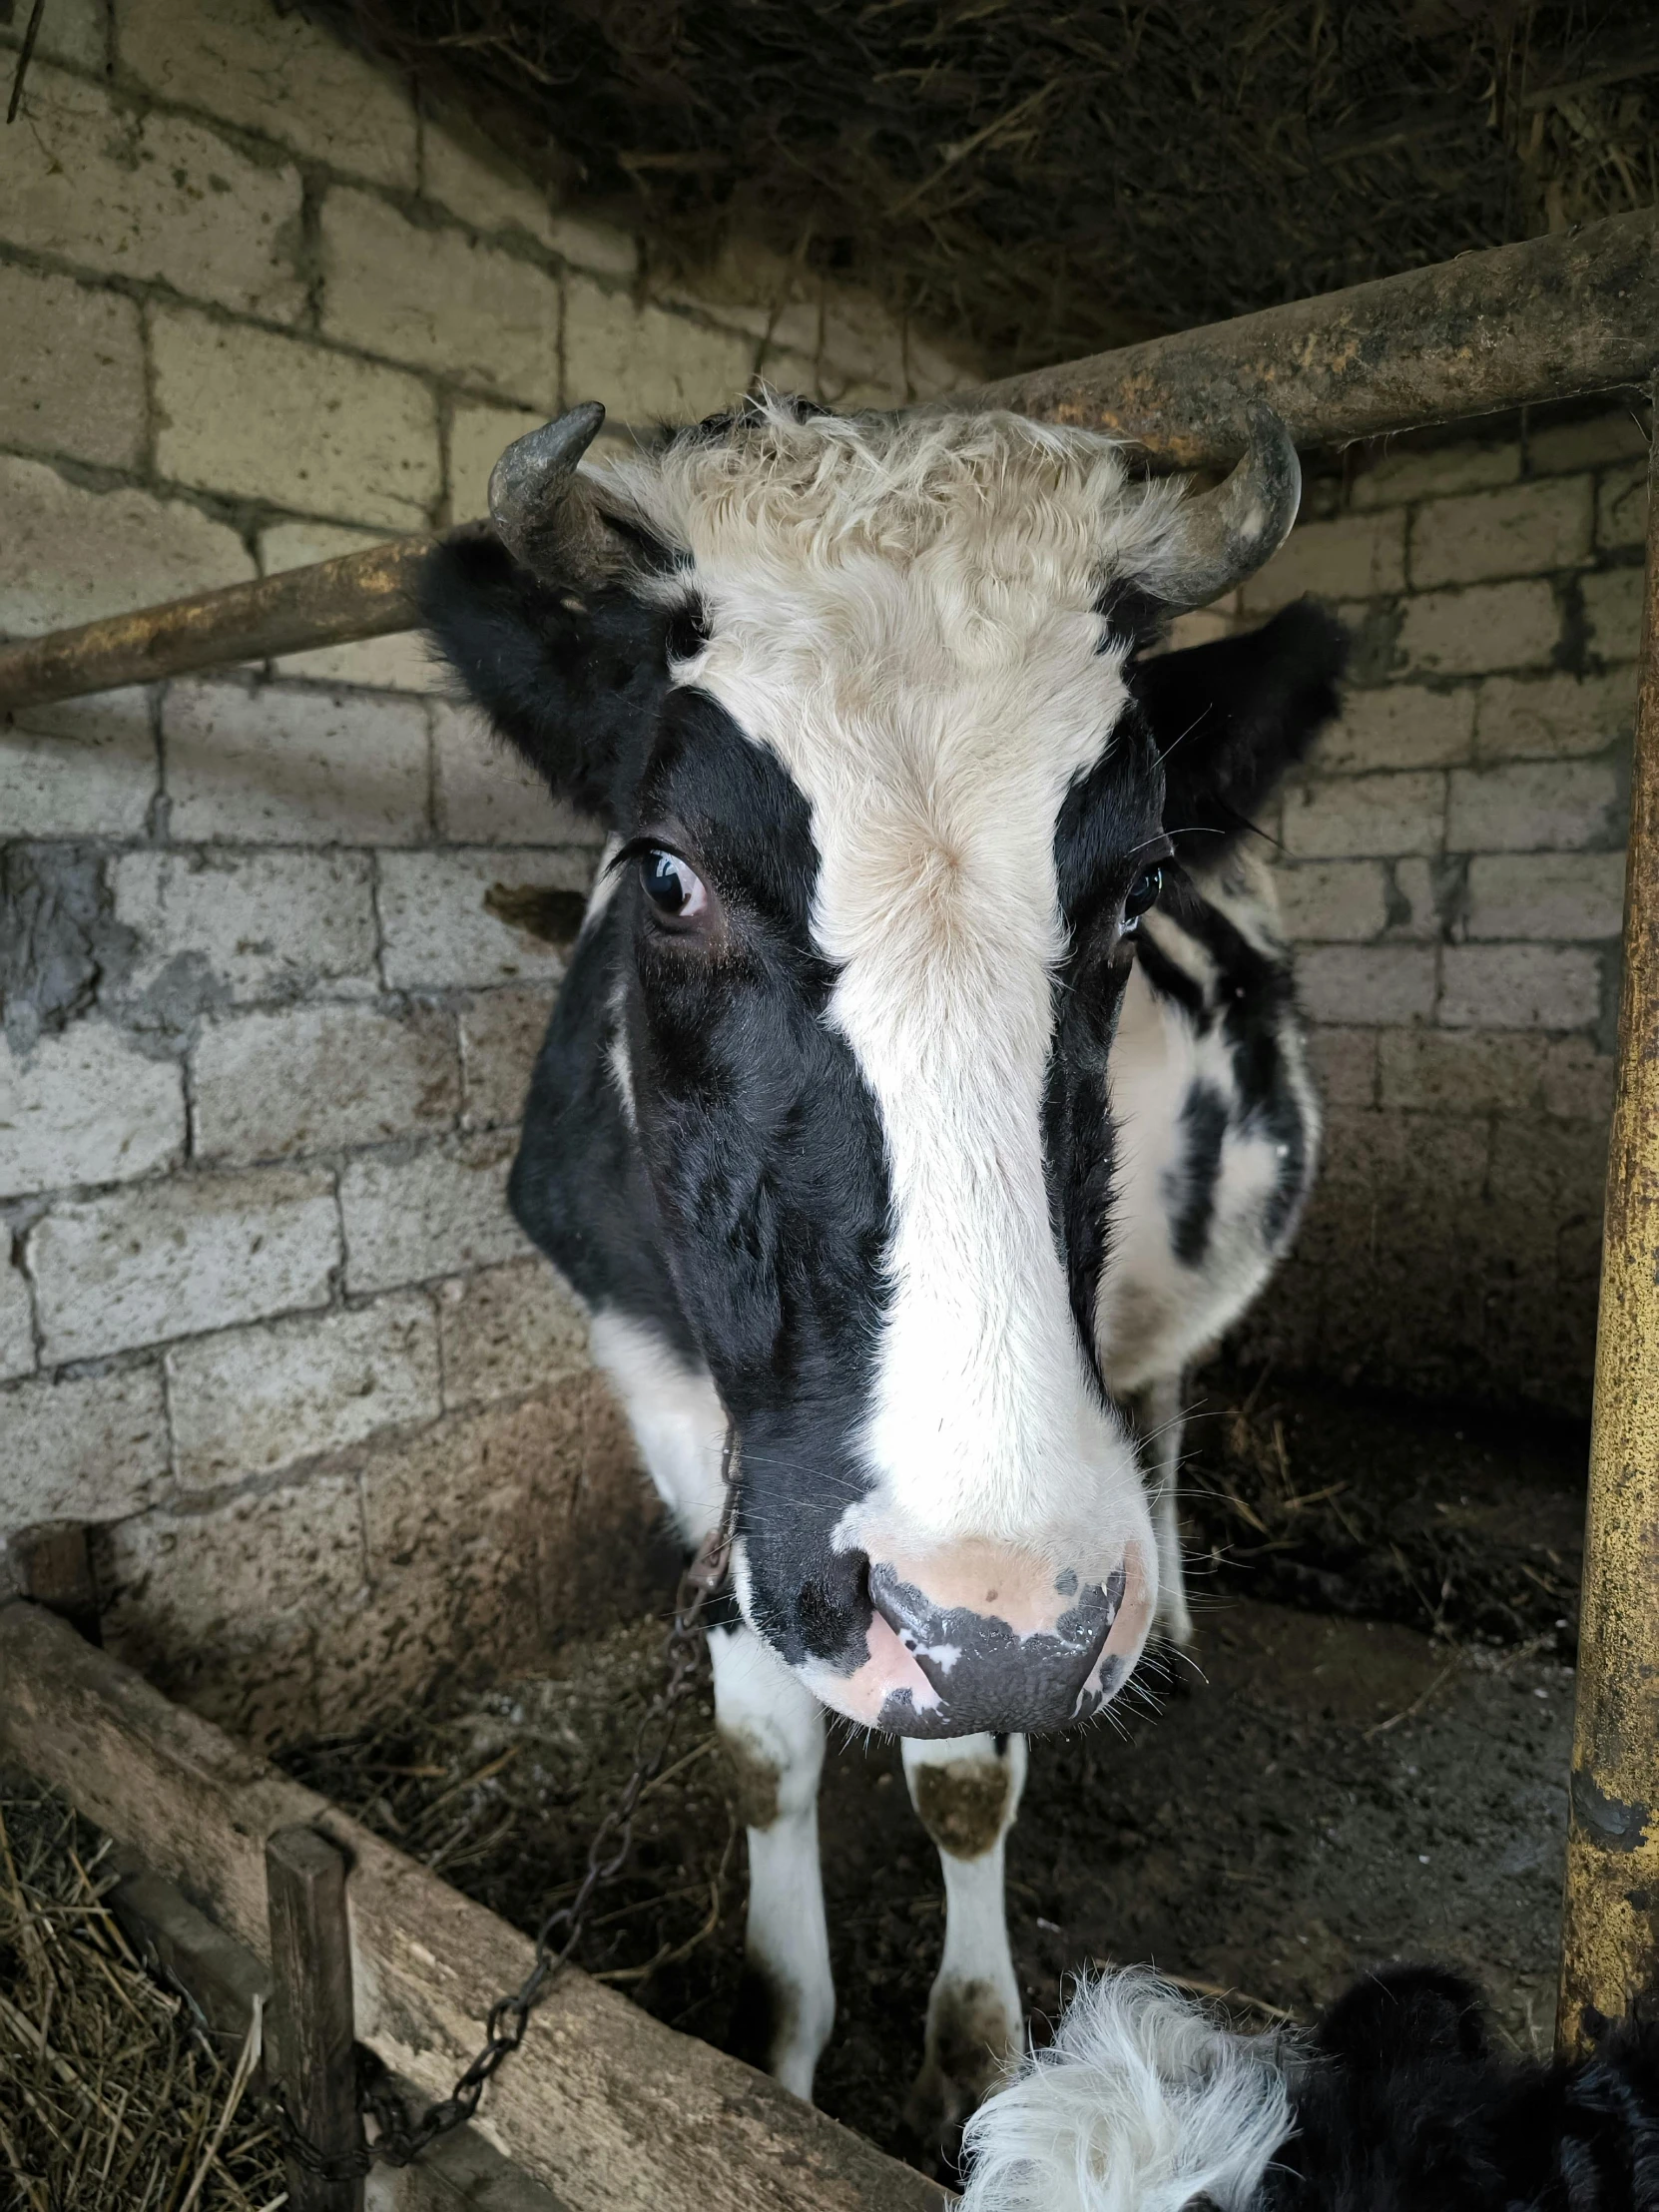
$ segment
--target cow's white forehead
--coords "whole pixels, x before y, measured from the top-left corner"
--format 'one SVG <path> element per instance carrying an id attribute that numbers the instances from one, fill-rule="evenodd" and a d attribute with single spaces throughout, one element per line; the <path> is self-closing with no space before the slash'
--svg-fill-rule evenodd
<path id="1" fill-rule="evenodd" d="M 891 1278 L 865 1446 L 878 1484 L 867 1511 L 887 1516 L 891 1545 L 946 1543 L 963 1533 L 1018 1542 L 1039 1526 L 1064 1543 L 1065 1497 L 1088 1501 L 1090 1547 L 1116 1558 L 1141 1514 L 1131 1452 L 1091 1389 L 1050 1225 L 1041 1129 L 1056 967 L 1065 947 L 1054 857 L 1055 822 L 1069 786 L 1103 756 L 1125 701 L 1121 659 L 1096 608 L 1104 584 L 1152 565 L 1172 512 L 1169 497 L 1133 488 L 1110 442 L 1002 416 L 890 422 L 774 414 L 730 444 L 697 441 L 614 469 L 642 521 L 691 560 L 690 583 L 708 607 L 709 644 L 676 674 L 717 698 L 745 734 L 779 756 L 809 804 L 820 863 L 814 934 L 839 972 L 829 1015 L 850 1044 L 881 1115 L 892 1198 Z M 1122 1492 L 1121 1526 L 1101 1499 Z M 849 1526 L 848 1545 L 876 1540 Z"/>

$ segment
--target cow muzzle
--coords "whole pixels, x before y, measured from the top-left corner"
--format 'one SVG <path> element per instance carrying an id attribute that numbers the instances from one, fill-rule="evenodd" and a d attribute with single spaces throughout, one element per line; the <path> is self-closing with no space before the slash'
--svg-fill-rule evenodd
<path id="1" fill-rule="evenodd" d="M 867 1599 L 867 1623 L 837 1664 L 814 1663 L 802 1671 L 821 1701 L 853 1721 L 901 1736 L 949 1738 L 985 1731 L 1031 1733 L 1063 1729 L 1093 1718 L 1127 1680 L 1148 1635 L 1156 1597 L 1156 1571 L 1150 1548 L 1131 1540 L 1111 1567 L 1054 1566 L 989 1544 L 967 1543 L 918 1558 L 865 1558 L 857 1578 Z"/>

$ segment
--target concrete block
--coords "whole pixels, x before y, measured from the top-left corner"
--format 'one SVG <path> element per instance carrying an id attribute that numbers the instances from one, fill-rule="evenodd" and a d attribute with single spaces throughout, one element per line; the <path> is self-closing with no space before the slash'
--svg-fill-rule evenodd
<path id="1" fill-rule="evenodd" d="M 106 1521 L 145 1510 L 164 1491 L 169 1475 L 168 1427 L 160 1374 L 153 1366 L 79 1380 L 34 1379 L 0 1394 L 0 1428 L 6 1439 L 0 1458 L 0 1530 L 55 1519 Z"/>
<path id="2" fill-rule="evenodd" d="M 755 346 L 746 336 L 705 326 L 652 305 L 636 305 L 628 292 L 607 290 L 577 275 L 566 280 L 564 405 L 599 398 L 618 422 L 642 427 L 660 420 L 694 421 L 741 396 L 751 376 Z"/>
<path id="3" fill-rule="evenodd" d="M 404 632 L 353 644 L 321 648 L 280 657 L 272 664 L 276 677 L 427 694 L 440 689 L 443 679 L 418 632 Z M 276 525 L 260 533 L 258 542 L 261 572 L 269 576 L 356 552 L 384 541 L 384 531 L 354 531 L 330 524 L 297 522 Z"/>
<path id="4" fill-rule="evenodd" d="M 1430 772 L 1405 772 L 1302 782 L 1286 793 L 1284 838 L 1287 851 L 1295 857 L 1384 856 L 1441 849 L 1445 801 L 1445 776 Z"/>
<path id="5" fill-rule="evenodd" d="M 1599 1051 L 1581 1036 L 1553 1039 L 1546 1046 L 1542 1082 L 1543 1103 L 1547 1112 L 1565 1119 L 1586 1120 L 1605 1130 L 1612 1111 L 1618 1066 L 1614 1056 Z"/>
<path id="6" fill-rule="evenodd" d="M 442 1347 L 444 1403 L 450 1409 L 475 1401 L 527 1394 L 581 1372 L 588 1364 L 588 1320 L 584 1309 L 554 1270 L 539 1256 L 444 1282 L 437 1292 L 437 1306 Z"/>
<path id="7" fill-rule="evenodd" d="M 1587 419 L 1558 423 L 1528 431 L 1527 461 L 1533 474 L 1592 469 L 1623 460 L 1645 459 L 1647 448 L 1646 426 L 1637 408 L 1625 402 Z"/>
<path id="8" fill-rule="evenodd" d="M 1628 738 L 1632 729 L 1636 687 L 1633 672 L 1622 671 L 1607 675 L 1578 677 L 1563 673 L 1526 679 L 1493 676 L 1479 687 L 1475 724 L 1475 757 L 1481 760 L 1557 759 L 1603 752 L 1613 742 Z"/>
<path id="9" fill-rule="evenodd" d="M 346 1289 L 353 1296 L 522 1258 L 529 1247 L 507 1209 L 505 1191 L 515 1146 L 511 1135 L 493 1134 L 445 1141 L 404 1155 L 360 1157 L 347 1164 L 340 1175 L 340 1203 L 346 1241 Z"/>
<path id="10" fill-rule="evenodd" d="M 0 381 L 0 443 L 122 468 L 138 468 L 143 455 L 147 418 L 141 319 L 136 302 L 119 294 L 91 289 L 64 276 L 0 264 L 0 325 L 7 333 L 6 373 Z"/>
<path id="11" fill-rule="evenodd" d="M 102 70 L 106 67 L 109 27 L 108 0 L 60 0 L 42 13 L 36 31 L 35 53 L 44 60 L 65 62 L 86 70 Z M 0 23 L 0 47 L 18 48 L 25 34 L 33 9 L 14 5 L 9 20 Z"/>
<path id="12" fill-rule="evenodd" d="M 1299 1001 L 1314 1022 L 1354 1026 L 1398 1024 L 1428 1018 L 1434 1009 L 1436 952 L 1430 946 L 1315 946 L 1298 955 L 1295 971 Z"/>
<path id="13" fill-rule="evenodd" d="M 1620 936 L 1623 911 L 1624 855 L 1621 851 L 1541 852 L 1475 854 L 1469 866 L 1467 932 L 1470 939 L 1603 940 Z"/>
<path id="14" fill-rule="evenodd" d="M 171 1348 L 166 1357 L 178 1482 L 187 1491 L 207 1490 L 355 1444 L 385 1427 L 432 1420 L 441 1409 L 437 1327 L 427 1298 L 404 1293 L 353 1309 L 227 1332 Z"/>
<path id="15" fill-rule="evenodd" d="M 1385 875 L 1382 861 L 1368 860 L 1351 861 L 1318 861 L 1280 866 L 1275 878 L 1286 935 L 1293 941 L 1363 941 L 1381 934 L 1386 922 Z"/>
<path id="16" fill-rule="evenodd" d="M 1442 910 L 1446 903 L 1445 862 L 1424 857 L 1404 857 L 1395 861 L 1391 869 L 1392 893 L 1387 933 L 1390 939 L 1435 942 L 1445 933 L 1446 918 Z"/>
<path id="17" fill-rule="evenodd" d="M 171 833 L 176 839 L 364 845 L 414 841 L 428 834 L 429 735 L 425 706 L 414 700 L 242 683 L 234 680 L 182 680 L 169 687 L 163 713 Z"/>
<path id="18" fill-rule="evenodd" d="M 83 1359 L 324 1304 L 340 1255 L 339 1225 L 329 1177 L 321 1172 L 276 1169 L 240 1176 L 189 1176 L 54 1208 L 30 1233 L 26 1244 L 47 1365 Z"/>
<path id="19" fill-rule="evenodd" d="M 316 1685 L 318 1642 L 342 1635 L 368 1598 L 359 1490 L 355 1476 L 346 1472 L 231 1497 L 200 1510 L 157 1510 L 119 1523 L 105 1532 L 96 1556 L 100 1585 L 108 1600 L 103 1624 L 106 1650 L 141 1671 L 161 1691 L 260 1748 L 316 1732 L 320 1722 Z"/>
<path id="20" fill-rule="evenodd" d="M 1606 1149 L 1603 1134 L 1597 1127 L 1517 1117 L 1501 1120 L 1494 1128 L 1489 1175 L 1492 1200 L 1512 1225 L 1535 1236 L 1537 1244 L 1553 1254 L 1562 1230 L 1575 1223 L 1599 1228 L 1606 1181 Z"/>
<path id="21" fill-rule="evenodd" d="M 28 1281 L 21 1268 L 10 1264 L 0 1265 L 0 1382 L 33 1373 L 37 1366 L 33 1336 L 33 1312 Z"/>
<path id="22" fill-rule="evenodd" d="M 1317 1027 L 1308 1032 L 1309 1057 L 1321 1095 L 1327 1105 L 1373 1106 L 1377 1098 L 1379 1032 L 1367 1028 Z"/>
<path id="23" fill-rule="evenodd" d="M 299 339 L 246 326 L 213 322 L 188 310 L 165 309 L 152 316 L 152 343 L 158 424 L 157 465 L 162 474 L 179 482 L 325 517 L 408 532 L 424 524 L 435 510 L 442 486 L 435 401 L 430 391 L 413 376 Z"/>
<path id="24" fill-rule="evenodd" d="M 1520 580 L 1419 594 L 1406 600 L 1401 609 L 1396 649 L 1400 664 L 1407 670 L 1453 675 L 1549 666 L 1562 630 L 1560 612 L 1550 585 L 1542 580 Z"/>
<path id="25" fill-rule="evenodd" d="M 116 0 L 116 48 L 121 65 L 166 100 L 197 108 L 286 145 L 339 171 L 409 192 L 417 188 L 416 125 L 412 104 L 393 71 L 368 61 L 298 13 L 278 13 L 261 0 Z"/>
<path id="26" fill-rule="evenodd" d="M 320 1005 L 224 1017 L 208 1022 L 192 1055 L 195 1157 L 203 1161 L 252 1161 L 332 1150 L 452 1128 L 460 1105 L 459 1069 L 452 1015 L 440 1008 L 418 1005 L 401 1016 L 373 1005 Z"/>
<path id="27" fill-rule="evenodd" d="M 1451 770 L 1447 817 L 1447 848 L 1453 851 L 1573 850 L 1621 842 L 1621 808 L 1617 773 L 1610 761 L 1589 761 L 1518 763 L 1491 769 Z"/>
<path id="28" fill-rule="evenodd" d="M 1399 510 L 1348 514 L 1332 520 L 1300 523 L 1279 553 L 1241 588 L 1243 606 L 1252 616 L 1269 612 L 1311 592 L 1327 599 L 1368 599 L 1404 590 L 1405 514 Z"/>
<path id="29" fill-rule="evenodd" d="M 546 889 L 586 892 L 596 869 L 592 848 L 531 851 L 499 849 L 384 854 L 379 865 L 379 909 L 383 934 L 383 968 L 388 988 L 486 987 L 522 979 L 560 980 L 564 966 L 562 951 L 527 927 L 516 893 Z"/>
<path id="30" fill-rule="evenodd" d="M 438 112 L 427 100 L 420 122 L 420 188 L 422 196 L 472 227 L 487 232 L 522 232 L 544 247 L 552 245 L 552 212 L 549 192 L 507 161 L 489 138 L 463 115 Z"/>
<path id="31" fill-rule="evenodd" d="M 0 1196 L 132 1180 L 175 1163 L 183 1155 L 186 1131 L 182 1069 L 177 1061 L 145 1057 L 123 1033 L 98 1020 L 82 1019 L 57 1034 L 45 1034 L 26 1056 L 19 1056 L 0 1038 Z"/>
<path id="32" fill-rule="evenodd" d="M 365 854 L 336 852 L 193 853 L 146 850 L 117 855 L 110 868 L 116 919 L 138 933 L 142 945 L 130 972 L 111 993 L 130 1018 L 181 1026 L 207 1006 L 290 999 L 322 983 L 373 990 L 376 947 L 371 859 Z"/>
<path id="33" fill-rule="evenodd" d="M 433 709 L 434 774 L 438 836 L 449 843 L 588 846 L 597 851 L 604 838 L 602 826 L 553 796 L 544 781 L 527 768 L 475 709 L 439 702 Z"/>
<path id="34" fill-rule="evenodd" d="M 1352 504 L 1359 509 L 1401 505 L 1418 499 L 1440 497 L 1514 483 L 1520 475 L 1520 450 L 1517 443 L 1486 444 L 1467 441 L 1414 450 L 1394 443 L 1382 451 L 1370 467 L 1357 472 L 1351 490 Z"/>
<path id="35" fill-rule="evenodd" d="M 519 986 L 484 992 L 466 1001 L 460 1010 L 459 1025 L 465 1096 L 465 1117 L 469 1126 L 486 1127 L 517 1123 L 522 1115 L 532 1068 L 545 1036 L 555 996 L 552 987 Z"/>
<path id="36" fill-rule="evenodd" d="M 1600 552 L 1640 548 L 1646 542 L 1648 491 L 1648 465 L 1645 455 L 1642 459 L 1610 470 L 1602 477 L 1596 490 L 1595 543 Z"/>
<path id="37" fill-rule="evenodd" d="M 255 163 L 210 127 L 186 117 L 117 107 L 102 88 L 37 64 L 29 72 L 25 110 L 28 125 L 0 131 L 0 201 L 8 244 L 68 261 L 86 271 L 168 282 L 187 295 L 276 321 L 292 320 L 305 305 L 305 286 L 296 264 L 302 191 L 298 171 L 287 163 Z M 72 378 L 75 390 L 85 389 L 85 372 Z"/>
<path id="38" fill-rule="evenodd" d="M 1166 650 L 1176 652 L 1214 642 L 1234 634 L 1239 626 L 1238 594 L 1234 593 L 1222 602 L 1177 616 L 1169 623 Z"/>
<path id="39" fill-rule="evenodd" d="M 1461 497 L 1431 499 L 1417 508 L 1412 519 L 1409 556 L 1412 590 L 1454 583 L 1471 583 L 1499 577 L 1537 575 L 1579 565 L 1590 556 L 1593 521 L 1593 480 L 1586 475 L 1555 477 Z"/>
<path id="40" fill-rule="evenodd" d="M 553 412 L 558 401 L 559 283 L 539 267 L 452 227 L 417 228 L 375 196 L 336 187 L 322 203 L 323 332 L 345 343 L 459 378 Z"/>
<path id="41" fill-rule="evenodd" d="M 1580 586 L 1586 625 L 1586 642 L 1596 657 L 1608 662 L 1633 660 L 1639 655 L 1643 606 L 1644 572 L 1639 565 L 1585 575 Z"/>
<path id="42" fill-rule="evenodd" d="M 1469 1114 L 1534 1110 L 1549 1046 L 1544 1039 L 1519 1033 L 1412 1028 L 1382 1032 L 1379 1039 L 1382 1106 L 1434 1114 Z"/>
<path id="43" fill-rule="evenodd" d="M 560 209 L 552 217 L 548 242 L 569 269 L 631 280 L 639 270 L 639 248 L 634 236 L 623 229 Z"/>
<path id="44" fill-rule="evenodd" d="M 1349 693 L 1340 720 L 1321 735 L 1315 753 L 1316 766 L 1325 771 L 1408 770 L 1442 766 L 1468 759 L 1471 747 L 1475 694 L 1471 687 L 1436 692 L 1417 685 L 1402 684 Z"/>
<path id="45" fill-rule="evenodd" d="M 0 820 L 7 835 L 27 837 L 140 837 L 159 788 L 160 767 L 148 691 L 135 687 L 26 711 L 0 722 Z"/>
<path id="46" fill-rule="evenodd" d="M 452 515 L 458 522 L 484 516 L 488 511 L 488 479 L 505 446 L 540 425 L 546 417 L 541 409 L 516 409 L 457 400 L 450 420 L 448 485 Z"/>
<path id="47" fill-rule="evenodd" d="M 1600 957 L 1589 949 L 1506 943 L 1447 946 L 1444 951 L 1438 1019 L 1442 1027 L 1566 1030 L 1593 1024 L 1600 1010 Z"/>
<path id="48" fill-rule="evenodd" d="M 7 525 L 0 537 L 0 636 L 36 634 L 252 578 L 255 568 L 236 533 L 183 500 L 166 500 L 133 488 L 97 492 L 70 483 L 42 462 L 0 455 L 0 507 Z"/>

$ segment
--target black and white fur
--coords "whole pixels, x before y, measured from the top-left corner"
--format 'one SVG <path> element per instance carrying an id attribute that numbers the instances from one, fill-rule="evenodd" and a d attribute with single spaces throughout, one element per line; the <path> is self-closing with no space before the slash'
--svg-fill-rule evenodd
<path id="1" fill-rule="evenodd" d="M 1221 2212 L 1655 2212 L 1659 2205 L 1659 2026 L 1632 2019 L 1605 2033 L 1593 2057 L 1579 2065 L 1515 2062 L 1493 2052 L 1477 1991 L 1460 1976 L 1429 1966 L 1391 1966 L 1360 1980 L 1310 2032 L 1244 2036 L 1220 2027 L 1181 1993 L 1144 1971 L 1105 1975 L 1078 1988 L 1049 2047 L 1028 2057 L 1009 2084 L 980 2107 L 964 2131 L 968 2179 L 961 2212 L 1178 2212 L 1202 2206 Z"/>
<path id="2" fill-rule="evenodd" d="M 535 1071 L 510 1195 L 518 1218 L 588 1302 L 594 1352 L 624 1397 L 648 1470 L 691 1545 L 716 1523 L 727 1416 L 743 1435 L 734 1615 L 712 1638 L 719 1721 L 747 1795 L 751 1959 L 771 2004 L 764 2055 L 803 2096 L 834 2016 L 815 1818 L 826 1709 L 901 1734 L 909 1794 L 942 1855 L 948 1923 L 913 2116 L 929 2132 L 958 2122 L 1017 2042 L 1021 2011 L 1004 1926 L 1001 1858 L 1025 1776 L 1024 1730 L 1089 1717 L 1127 1680 L 1160 1601 L 1169 1633 L 1187 1635 L 1173 1500 L 1182 1373 L 1253 1297 L 1286 1244 L 1313 1170 L 1318 1126 L 1267 883 L 1240 828 L 1335 709 L 1342 634 L 1313 607 L 1293 608 L 1254 636 L 1164 657 L 1136 658 L 1182 566 L 1182 504 L 1132 486 L 1110 441 L 1002 416 L 846 419 L 771 400 L 583 473 L 574 510 L 552 502 L 510 533 L 533 572 L 491 539 L 456 540 L 433 559 L 424 590 L 431 635 L 495 725 L 559 792 L 603 817 L 614 838 Z"/>

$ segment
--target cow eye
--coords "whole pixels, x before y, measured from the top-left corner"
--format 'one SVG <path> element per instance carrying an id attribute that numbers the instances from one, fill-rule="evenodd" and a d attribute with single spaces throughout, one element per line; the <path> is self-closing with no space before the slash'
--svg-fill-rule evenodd
<path id="1" fill-rule="evenodd" d="M 648 897 L 659 915 L 681 922 L 693 920 L 708 909 L 710 895 L 703 881 L 689 865 L 675 854 L 660 848 L 651 848 L 640 856 L 641 881 Z"/>
<path id="2" fill-rule="evenodd" d="M 1136 929 L 1141 916 L 1154 904 L 1161 890 L 1163 877 L 1161 866 L 1155 865 L 1146 869 L 1136 878 L 1125 899 L 1123 928 L 1127 932 Z"/>

